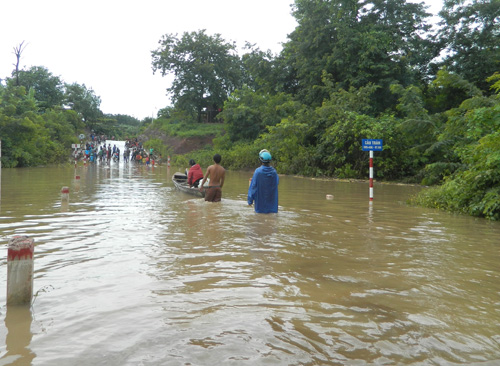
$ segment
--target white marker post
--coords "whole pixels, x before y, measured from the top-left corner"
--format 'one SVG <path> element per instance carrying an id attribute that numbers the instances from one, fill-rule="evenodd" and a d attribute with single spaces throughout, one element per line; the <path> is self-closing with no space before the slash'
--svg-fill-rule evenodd
<path id="1" fill-rule="evenodd" d="M 26 236 L 14 236 L 9 242 L 8 246 L 7 279 L 7 305 L 27 305 L 31 304 L 33 293 L 33 283 L 34 263 L 33 259 L 34 247 L 34 240 Z"/>
<path id="2" fill-rule="evenodd" d="M 66 187 L 62 187 L 61 192 L 61 198 L 64 202 L 64 200 L 68 201 L 69 199 L 69 187 L 65 186 Z"/>
<path id="3" fill-rule="evenodd" d="M 374 151 L 383 151 L 383 140 L 379 139 L 362 139 L 362 151 L 369 151 L 369 200 L 373 202 L 374 192 L 373 186 L 374 170 L 373 165 Z"/>
<path id="4" fill-rule="evenodd" d="M 77 167 L 77 163 L 78 149 L 80 148 L 80 144 L 72 144 L 72 148 L 74 149 L 73 155 L 74 153 L 75 168 Z"/>

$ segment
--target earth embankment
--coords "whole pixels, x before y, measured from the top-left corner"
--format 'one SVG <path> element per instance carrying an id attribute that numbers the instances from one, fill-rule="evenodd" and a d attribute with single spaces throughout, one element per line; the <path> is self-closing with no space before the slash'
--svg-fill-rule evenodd
<path id="1" fill-rule="evenodd" d="M 188 153 L 192 151 L 201 149 L 210 144 L 211 146 L 214 135 L 198 136 L 188 137 L 184 138 L 176 136 L 169 136 L 162 132 L 157 130 L 147 130 L 139 136 L 140 141 L 145 142 L 151 139 L 160 139 L 167 148 L 175 154 L 184 154 Z"/>

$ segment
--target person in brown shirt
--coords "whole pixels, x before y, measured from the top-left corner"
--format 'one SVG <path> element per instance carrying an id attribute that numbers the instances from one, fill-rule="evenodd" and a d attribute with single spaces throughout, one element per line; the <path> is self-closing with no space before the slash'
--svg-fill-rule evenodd
<path id="1" fill-rule="evenodd" d="M 220 164 L 221 160 L 221 156 L 219 154 L 215 154 L 213 158 L 215 164 L 209 166 L 203 179 L 200 186 L 200 192 L 204 189 L 204 185 L 207 179 L 210 178 L 210 185 L 206 188 L 205 197 L 205 201 L 214 202 L 221 202 L 222 191 L 221 190 L 223 186 L 225 177 L 225 170 Z"/>

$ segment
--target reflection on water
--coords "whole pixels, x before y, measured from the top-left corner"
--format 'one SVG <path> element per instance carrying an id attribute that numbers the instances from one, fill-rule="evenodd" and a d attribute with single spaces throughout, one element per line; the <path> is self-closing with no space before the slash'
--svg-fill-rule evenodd
<path id="1" fill-rule="evenodd" d="M 31 329 L 32 319 L 31 309 L 27 306 L 9 306 L 6 311 L 5 318 L 5 325 L 7 332 L 5 339 L 5 352 L 0 359 L 0 365 L 9 365 L 22 366 L 31 365 L 35 355 L 30 349 L 30 344 L 32 337 Z"/>
<path id="2" fill-rule="evenodd" d="M 215 205 L 174 190 L 167 168 L 112 164 L 104 167 L 3 170 L 0 221 L 4 246 L 0 246 L 0 283 L 6 283 L 6 244 L 11 236 L 23 234 L 35 237 L 35 291 L 42 288 L 24 323 L 17 322 L 5 305 L 5 291 L 0 291 L 0 312 L 8 329 L 0 330 L 0 365 L 14 364 L 39 365 L 359 365 L 448 365 L 465 364 L 492 365 L 500 362 L 500 257 L 499 250 L 500 224 L 408 206 L 403 202 L 420 188 L 394 185 L 375 185 L 375 202 L 369 204 L 367 184 L 280 177 L 280 213 L 261 216 L 245 203 L 250 173 L 228 172 L 222 203 Z M 70 199 L 65 207 L 59 192 L 62 186 L 70 187 Z M 334 200 L 324 199 L 328 193 L 334 195 Z"/>

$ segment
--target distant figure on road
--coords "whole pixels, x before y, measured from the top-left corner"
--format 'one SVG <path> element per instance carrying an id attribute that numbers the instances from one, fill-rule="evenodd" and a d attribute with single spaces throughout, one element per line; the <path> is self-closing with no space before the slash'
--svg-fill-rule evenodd
<path id="1" fill-rule="evenodd" d="M 259 154 L 259 159 L 262 165 L 258 168 L 255 171 L 249 187 L 247 201 L 249 206 L 255 202 L 254 207 L 256 213 L 278 213 L 278 190 L 279 178 L 276 171 L 270 164 L 272 157 L 268 150 L 263 149 Z"/>
<path id="2" fill-rule="evenodd" d="M 215 164 L 211 165 L 207 168 L 206 174 L 201 183 L 200 190 L 201 192 L 204 188 L 203 187 L 207 178 L 210 178 L 210 184 L 207 188 L 205 194 L 205 201 L 214 202 L 221 202 L 222 191 L 221 190 L 223 186 L 225 177 L 225 169 L 219 165 L 221 161 L 221 157 L 219 154 L 215 154 L 213 158 Z"/>

